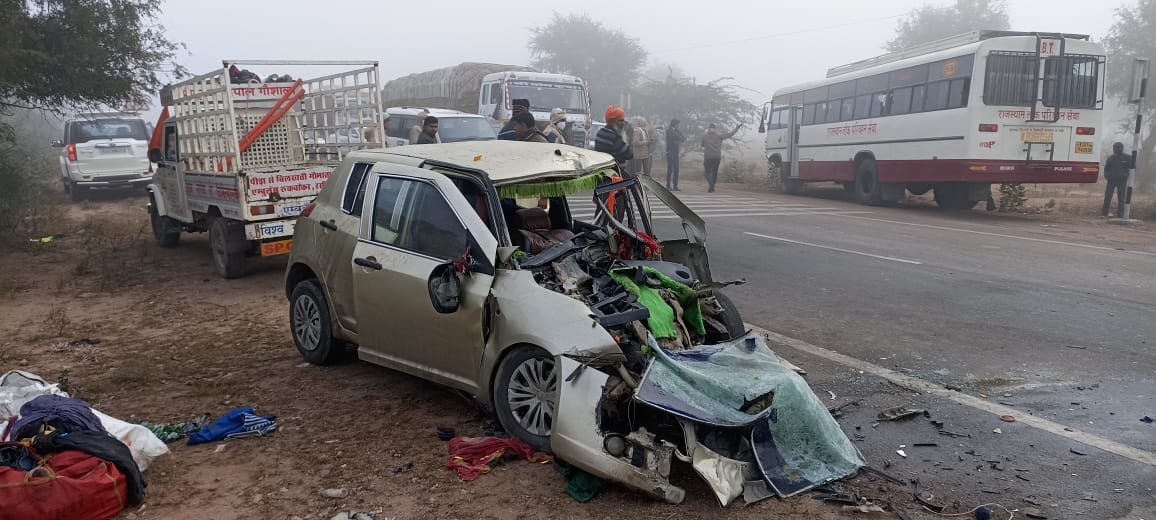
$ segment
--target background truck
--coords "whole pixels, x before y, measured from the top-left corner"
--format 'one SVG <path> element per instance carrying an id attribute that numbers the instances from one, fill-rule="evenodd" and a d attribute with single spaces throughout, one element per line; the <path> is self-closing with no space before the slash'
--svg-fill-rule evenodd
<path id="1" fill-rule="evenodd" d="M 157 165 L 150 192 L 149 212 L 154 236 L 162 247 L 176 246 L 182 232 L 209 232 L 214 269 L 225 279 L 244 275 L 246 257 L 282 255 L 291 251 L 295 220 L 321 191 L 337 164 L 351 151 L 384 146 L 378 62 L 372 61 L 225 61 L 222 68 L 170 86 L 160 92 L 164 108 L 149 146 L 149 156 Z M 357 68 L 310 79 L 293 79 L 287 75 L 272 74 L 263 82 L 261 76 L 238 67 L 258 67 L 282 74 L 287 66 L 296 69 Z M 347 139 L 317 139 L 321 136 L 346 135 Z"/>
<path id="2" fill-rule="evenodd" d="M 590 100 L 586 82 L 577 76 L 536 72 L 526 67 L 485 63 L 466 62 L 458 65 L 405 76 L 386 83 L 382 95 L 386 107 L 397 106 L 452 109 L 487 116 L 496 127 L 502 125 L 511 115 L 510 100 L 521 98 L 530 99 L 531 110 L 540 127 L 549 122 L 550 112 L 553 108 L 564 108 L 567 113 L 567 143 L 581 147 L 586 143 L 590 116 Z"/>

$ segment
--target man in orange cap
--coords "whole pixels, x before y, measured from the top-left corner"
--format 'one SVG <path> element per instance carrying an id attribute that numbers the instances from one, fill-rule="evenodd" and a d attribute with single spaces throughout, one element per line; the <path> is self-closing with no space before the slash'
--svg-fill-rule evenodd
<path id="1" fill-rule="evenodd" d="M 622 135 L 626 124 L 626 115 L 624 109 L 610 104 L 606 110 L 604 117 L 606 126 L 599 130 L 595 137 L 595 150 L 612 155 L 620 168 L 624 168 L 627 161 L 633 158 L 633 151 Z"/>

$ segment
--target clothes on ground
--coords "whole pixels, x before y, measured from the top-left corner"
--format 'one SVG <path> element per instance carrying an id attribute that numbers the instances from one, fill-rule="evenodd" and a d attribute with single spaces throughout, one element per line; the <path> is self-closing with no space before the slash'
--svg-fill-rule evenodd
<path id="1" fill-rule="evenodd" d="M 611 126 L 607 125 L 599 130 L 596 134 L 595 139 L 595 151 L 611 154 L 620 166 L 624 166 L 627 161 L 633 158 L 633 152 L 629 144 L 625 142 L 621 134 Z"/>
<path id="2" fill-rule="evenodd" d="M 21 406 L 20 418 L 16 420 L 12 427 L 13 438 L 20 439 L 33 436 L 40 432 L 43 427 L 50 427 L 55 430 L 65 432 L 96 431 L 105 434 L 106 430 L 87 403 L 81 400 L 58 395 L 41 395 Z"/>
<path id="3" fill-rule="evenodd" d="M 39 457 L 32 448 L 22 443 L 12 442 L 0 443 L 0 466 L 4 466 L 22 471 L 30 471 L 38 465 Z"/>
<path id="4" fill-rule="evenodd" d="M 80 432 L 44 434 L 33 437 L 32 445 L 37 452 L 44 454 L 50 454 L 71 451 L 79 451 L 113 464 L 125 478 L 127 494 L 127 505 L 134 506 L 143 503 L 147 484 L 128 447 L 117 439 L 105 432 L 87 431 Z"/>
<path id="5" fill-rule="evenodd" d="M 208 423 L 210 417 L 206 414 L 202 414 L 187 422 L 175 423 L 160 423 L 160 424 L 145 422 L 139 424 L 149 430 L 166 444 L 179 440 L 201 429 L 204 425 Z"/>
<path id="6" fill-rule="evenodd" d="M 450 440 L 448 444 L 449 457 L 446 462 L 446 468 L 455 470 L 463 481 L 471 481 L 492 470 L 492 464 L 505 458 L 524 459 L 534 463 L 547 463 L 552 460 L 549 455 L 535 451 L 533 447 L 515 438 L 485 437 L 481 438 L 457 437 Z"/>
<path id="7" fill-rule="evenodd" d="M 258 416 L 251 407 L 240 407 L 232 410 L 208 424 L 188 437 L 188 444 L 193 445 L 217 441 L 229 438 L 239 438 L 265 435 L 277 430 L 277 423 L 274 416 Z"/>
<path id="8" fill-rule="evenodd" d="M 566 481 L 565 491 L 566 495 L 581 503 L 586 503 L 592 500 L 600 492 L 604 489 L 606 484 L 604 480 L 598 477 L 588 473 L 574 466 L 565 463 L 559 462 L 557 468 Z"/>

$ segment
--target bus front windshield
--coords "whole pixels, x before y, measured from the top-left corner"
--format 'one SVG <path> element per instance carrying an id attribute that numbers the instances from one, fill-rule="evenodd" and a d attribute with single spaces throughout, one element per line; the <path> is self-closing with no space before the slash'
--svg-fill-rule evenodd
<path id="1" fill-rule="evenodd" d="M 584 88 L 581 84 L 573 84 L 535 81 L 513 80 L 508 83 L 509 94 L 511 99 L 529 99 L 532 111 L 549 111 L 555 108 L 562 108 L 571 113 L 586 113 L 586 106 Z"/>

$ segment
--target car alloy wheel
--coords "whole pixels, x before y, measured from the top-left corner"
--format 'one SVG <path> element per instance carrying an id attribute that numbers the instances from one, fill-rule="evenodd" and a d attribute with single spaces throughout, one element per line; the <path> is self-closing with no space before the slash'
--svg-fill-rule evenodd
<path id="1" fill-rule="evenodd" d="M 316 302 L 310 296 L 304 295 L 299 297 L 294 301 L 292 318 L 293 332 L 301 348 L 308 351 L 313 351 L 318 348 L 321 336 L 321 315 Z"/>
<path id="2" fill-rule="evenodd" d="M 525 431 L 538 436 L 550 436 L 557 403 L 558 379 L 553 358 L 537 357 L 525 360 L 515 368 L 509 382 L 507 399 L 510 411 L 514 418 Z"/>

